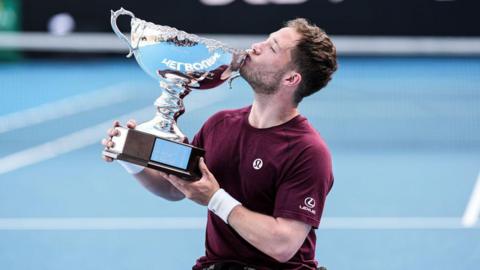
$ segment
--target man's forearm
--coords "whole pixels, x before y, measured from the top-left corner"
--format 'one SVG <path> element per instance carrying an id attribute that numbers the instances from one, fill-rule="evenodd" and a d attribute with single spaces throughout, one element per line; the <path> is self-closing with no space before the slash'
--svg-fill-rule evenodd
<path id="1" fill-rule="evenodd" d="M 177 201 L 185 198 L 184 194 L 177 190 L 170 182 L 165 179 L 155 170 L 149 168 L 145 168 L 144 170 L 138 173 L 133 176 L 148 190 L 156 195 L 171 201 Z"/>
<path id="2" fill-rule="evenodd" d="M 229 224 L 247 241 L 261 251 L 280 262 L 286 262 L 295 254 L 304 242 L 310 228 L 310 226 L 301 222 L 280 218 L 276 218 L 251 211 L 242 206 L 236 206 L 231 212 L 228 218 Z"/>
<path id="3" fill-rule="evenodd" d="M 209 210 L 214 213 L 225 222 L 229 224 L 248 242 L 264 253 L 280 262 L 285 262 L 291 259 L 305 241 L 307 235 L 311 229 L 310 225 L 300 221 L 280 217 L 276 218 L 251 211 L 244 207 L 224 190 L 219 185 L 213 174 L 208 169 L 202 157 L 199 162 L 199 167 L 202 173 L 202 178 L 194 182 L 189 182 L 171 175 L 164 174 L 164 177 L 173 185 L 190 199 L 202 205 L 208 205 Z"/>

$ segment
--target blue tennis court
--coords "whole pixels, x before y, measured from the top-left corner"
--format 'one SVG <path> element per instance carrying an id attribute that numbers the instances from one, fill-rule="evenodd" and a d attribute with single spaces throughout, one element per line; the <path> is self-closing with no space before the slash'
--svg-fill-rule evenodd
<path id="1" fill-rule="evenodd" d="M 480 197 L 474 191 L 480 179 L 480 57 L 341 57 L 338 74 L 326 89 L 303 101 L 300 108 L 329 144 L 334 163 L 335 184 L 328 198 L 321 227 L 317 232 L 317 260 L 329 269 L 340 270 L 407 269 L 411 270 L 438 269 L 477 270 L 480 264 L 480 226 L 475 198 Z M 100 269 L 189 269 L 204 250 L 204 226 L 207 209 L 189 201 L 168 202 L 149 193 L 117 164 L 106 164 L 101 158 L 101 140 L 113 119 L 146 121 L 154 116 L 153 102 L 160 93 L 156 82 L 148 77 L 132 59 L 117 58 L 108 60 L 92 58 L 79 61 L 62 61 L 32 60 L 0 64 L 0 269 L 18 270 L 23 269 L 75 270 Z M 179 127 L 191 138 L 207 118 L 218 110 L 245 106 L 252 101 L 251 91 L 243 79 L 237 79 L 230 90 L 226 84 L 213 90 L 193 92 L 185 99 L 187 112 L 180 118 Z"/>

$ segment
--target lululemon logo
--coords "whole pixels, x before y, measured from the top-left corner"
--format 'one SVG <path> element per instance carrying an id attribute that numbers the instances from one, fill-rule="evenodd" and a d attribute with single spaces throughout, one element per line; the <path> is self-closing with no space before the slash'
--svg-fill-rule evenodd
<path id="1" fill-rule="evenodd" d="M 313 198 L 309 197 L 307 197 L 304 202 L 306 206 L 310 208 L 314 208 L 315 206 L 315 200 Z"/>
<path id="2" fill-rule="evenodd" d="M 261 169 L 263 165 L 263 161 L 259 158 L 258 158 L 254 160 L 253 163 L 253 167 L 256 171 L 257 170 Z"/>

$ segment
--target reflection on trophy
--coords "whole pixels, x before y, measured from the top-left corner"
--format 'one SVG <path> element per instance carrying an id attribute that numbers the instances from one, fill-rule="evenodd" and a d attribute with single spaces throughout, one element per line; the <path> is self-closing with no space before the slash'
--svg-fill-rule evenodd
<path id="1" fill-rule="evenodd" d="M 199 177 L 198 167 L 198 158 L 204 154 L 203 150 L 184 143 L 187 139 L 177 126 L 177 118 L 186 111 L 182 100 L 193 89 L 207 89 L 214 88 L 230 78 L 239 68 L 246 55 L 245 51 L 230 48 L 218 41 L 199 37 L 171 27 L 158 25 L 136 18 L 133 13 L 122 8 L 111 13 L 111 24 L 114 31 L 128 46 L 130 51 L 127 57 L 134 55 L 138 63 L 145 72 L 159 81 L 162 91 L 160 97 L 155 101 L 156 113 L 154 119 L 139 125 L 134 131 L 119 127 L 121 136 L 113 138 L 116 147 L 104 150 L 104 155 L 176 174 L 188 179 Z M 127 15 L 131 17 L 131 35 L 129 39 L 121 33 L 116 24 L 117 18 L 121 15 Z"/>

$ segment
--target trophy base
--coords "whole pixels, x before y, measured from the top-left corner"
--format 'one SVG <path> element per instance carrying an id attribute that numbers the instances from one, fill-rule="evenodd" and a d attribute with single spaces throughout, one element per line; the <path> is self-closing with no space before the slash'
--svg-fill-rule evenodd
<path id="1" fill-rule="evenodd" d="M 173 132 L 168 132 L 166 131 L 161 127 L 162 121 L 158 121 L 155 117 L 154 119 L 141 124 L 136 127 L 135 130 L 136 130 L 151 134 L 157 137 L 163 138 L 169 140 L 179 142 L 184 142 L 186 137 L 184 136 L 176 126 L 175 124 L 173 127 Z"/>
<path id="2" fill-rule="evenodd" d="M 119 127 L 116 128 L 121 135 L 113 137 L 114 147 L 103 150 L 103 154 L 114 159 L 122 160 L 146 167 L 172 174 L 187 180 L 193 181 L 198 179 L 202 176 L 198 166 L 199 158 L 205 154 L 204 149 L 199 148 L 186 144 L 162 138 L 151 134 L 136 130 Z"/>

